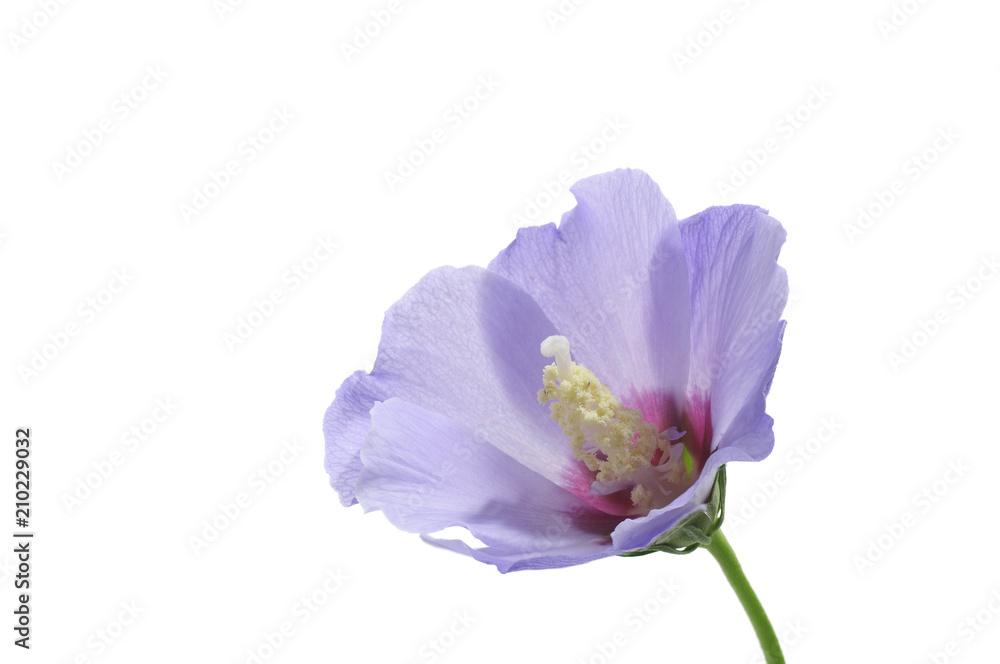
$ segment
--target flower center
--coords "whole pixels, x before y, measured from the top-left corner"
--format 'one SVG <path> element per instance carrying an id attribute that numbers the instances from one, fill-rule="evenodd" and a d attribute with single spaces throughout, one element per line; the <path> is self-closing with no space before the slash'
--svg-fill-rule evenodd
<path id="1" fill-rule="evenodd" d="M 538 393 L 539 404 L 549 404 L 552 419 L 557 422 L 568 439 L 574 456 L 597 474 L 591 486 L 591 495 L 605 495 L 629 489 L 634 507 L 644 510 L 665 506 L 676 493 L 674 489 L 685 480 L 691 469 L 690 458 L 679 439 L 685 434 L 673 427 L 661 432 L 654 425 L 644 421 L 640 410 L 627 407 L 585 366 L 572 361 L 569 350 L 569 341 L 564 336 L 550 336 L 541 343 L 542 356 L 555 358 L 555 362 L 543 370 L 543 387 Z"/>

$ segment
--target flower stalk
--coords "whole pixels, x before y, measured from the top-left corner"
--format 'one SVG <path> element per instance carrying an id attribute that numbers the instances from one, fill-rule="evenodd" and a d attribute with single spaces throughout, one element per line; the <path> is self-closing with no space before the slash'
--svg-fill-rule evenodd
<path id="1" fill-rule="evenodd" d="M 778 640 L 773 628 L 756 594 L 749 583 L 731 546 L 721 530 L 716 530 L 712 535 L 709 543 L 704 547 L 713 555 L 736 594 L 753 626 L 763 651 L 767 664 L 784 664 L 785 660 Z"/>

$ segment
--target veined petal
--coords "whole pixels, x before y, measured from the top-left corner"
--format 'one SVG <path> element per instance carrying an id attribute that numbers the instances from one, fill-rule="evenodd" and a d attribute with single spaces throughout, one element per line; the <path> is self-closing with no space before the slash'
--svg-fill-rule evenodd
<path id="1" fill-rule="evenodd" d="M 375 403 L 386 398 L 385 388 L 363 371 L 357 371 L 345 380 L 337 390 L 334 401 L 328 408 L 324 416 L 325 458 L 324 464 L 332 486 L 337 492 L 343 505 L 350 506 L 356 503 L 354 488 L 362 466 L 359 451 L 363 440 L 371 426 L 370 412 Z"/>
<path id="2" fill-rule="evenodd" d="M 470 428 L 444 416 L 396 397 L 376 405 L 371 412 L 372 427 L 364 442 L 360 456 L 364 465 L 357 483 L 356 494 L 365 511 L 381 510 L 396 527 L 411 532 L 427 534 L 452 526 L 462 526 L 483 543 L 514 556 L 534 557 L 571 546 L 592 555 L 610 549 L 610 533 L 619 520 L 595 509 L 485 441 Z"/>
<path id="3" fill-rule="evenodd" d="M 442 267 L 429 273 L 386 313 L 377 360 L 371 374 L 355 373 L 342 385 L 324 420 L 327 470 L 345 505 L 356 503 L 353 486 L 362 467 L 358 456 L 364 437 L 371 426 L 370 410 L 375 403 L 396 396 L 455 420 L 551 481 L 581 474 L 580 464 L 574 459 L 557 424 L 549 418 L 548 409 L 539 405 L 536 397 L 546 360 L 539 351 L 540 342 L 557 331 L 530 295 L 505 278 L 484 269 Z"/>
<path id="4" fill-rule="evenodd" d="M 784 321 L 780 320 L 788 295 L 787 275 L 776 261 L 786 233 L 779 223 L 760 208 L 742 205 L 710 208 L 681 222 L 680 226 L 689 268 L 691 289 L 691 354 L 689 398 L 698 398 L 710 404 L 712 439 L 711 450 L 732 445 L 739 446 L 752 460 L 760 460 L 769 454 L 774 444 L 770 418 L 764 412 L 765 400 L 780 352 Z"/>
<path id="5" fill-rule="evenodd" d="M 560 333 L 569 338 L 575 359 L 589 366 L 616 394 L 625 395 L 635 385 L 672 396 L 677 403 L 671 404 L 672 411 L 682 404 L 688 375 L 689 323 L 689 289 L 685 255 L 674 211 L 653 180 L 642 171 L 621 169 L 580 180 L 571 188 L 578 205 L 564 215 L 558 229 L 554 224 L 520 229 L 514 242 L 491 262 L 490 269 L 516 282 L 536 300 Z"/>

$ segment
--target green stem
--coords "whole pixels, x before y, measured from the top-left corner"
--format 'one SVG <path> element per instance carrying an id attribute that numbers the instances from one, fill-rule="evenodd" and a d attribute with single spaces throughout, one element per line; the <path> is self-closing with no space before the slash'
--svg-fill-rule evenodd
<path id="1" fill-rule="evenodd" d="M 753 626 L 763 651 L 767 664 L 784 664 L 785 660 L 773 628 L 758 598 L 749 583 L 731 546 L 720 529 L 713 533 L 709 544 L 705 547 L 715 558 L 740 601 Z"/>

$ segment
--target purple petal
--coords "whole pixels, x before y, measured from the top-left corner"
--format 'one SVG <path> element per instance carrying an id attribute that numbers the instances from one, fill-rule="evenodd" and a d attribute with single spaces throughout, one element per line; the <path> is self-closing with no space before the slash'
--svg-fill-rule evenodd
<path id="1" fill-rule="evenodd" d="M 670 395 L 676 402 L 670 406 L 674 410 L 683 403 L 688 371 L 689 323 L 688 275 L 678 226 L 672 207 L 649 176 L 639 170 L 619 170 L 583 179 L 571 188 L 578 205 L 564 215 L 558 229 L 553 225 L 520 229 L 514 242 L 493 260 L 490 269 L 511 279 L 532 295 L 562 335 L 569 337 L 573 358 L 589 367 L 621 397 L 634 386 Z"/>
<path id="2" fill-rule="evenodd" d="M 445 267 L 430 272 L 386 313 L 378 356 L 371 374 L 356 373 L 345 381 L 325 417 L 326 468 L 345 505 L 356 503 L 353 488 L 362 466 L 358 455 L 365 435 L 371 426 L 370 410 L 375 403 L 395 396 L 453 419 L 550 480 L 564 482 L 581 474 L 582 463 L 576 461 L 558 425 L 550 419 L 548 409 L 537 402 L 536 395 L 542 384 L 542 372 L 548 361 L 539 351 L 540 342 L 557 331 L 529 294 L 499 275 L 476 266 L 460 269 Z"/>
<path id="3" fill-rule="evenodd" d="M 356 494 L 365 511 L 380 510 L 399 529 L 426 534 L 454 526 L 462 526 L 489 547 L 521 559 L 571 550 L 578 556 L 610 555 L 610 533 L 619 520 L 595 509 L 485 441 L 470 428 L 444 416 L 398 398 L 392 398 L 371 409 L 372 427 L 360 451 L 364 466 L 357 483 Z"/>
<path id="4" fill-rule="evenodd" d="M 362 467 L 359 451 L 361 444 L 371 425 L 369 414 L 374 404 L 385 398 L 384 389 L 363 371 L 357 371 L 345 380 L 336 392 L 334 401 L 324 415 L 324 434 L 326 443 L 325 468 L 330 477 L 331 486 L 336 490 L 344 506 L 355 505 L 354 487 Z"/>
<path id="5" fill-rule="evenodd" d="M 732 445 L 739 446 L 753 461 L 767 457 L 773 445 L 771 421 L 764 411 L 766 396 L 780 351 L 784 322 L 779 319 L 788 297 L 787 275 L 776 261 L 786 234 L 780 224 L 759 208 L 741 205 L 710 208 L 681 222 L 680 227 L 689 266 L 691 289 L 691 367 L 689 393 L 705 400 L 710 405 L 712 437 L 711 450 Z"/>

